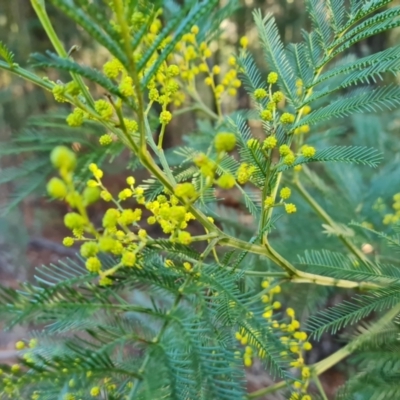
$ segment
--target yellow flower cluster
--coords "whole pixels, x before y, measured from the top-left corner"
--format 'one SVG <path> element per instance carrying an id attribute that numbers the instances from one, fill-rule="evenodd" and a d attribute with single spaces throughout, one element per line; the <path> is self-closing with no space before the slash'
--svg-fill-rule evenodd
<path id="1" fill-rule="evenodd" d="M 231 96 L 236 96 L 237 90 L 241 85 L 241 81 L 237 77 L 238 66 L 234 57 L 229 57 L 228 65 L 231 67 L 223 76 L 221 67 L 217 65 L 212 66 L 210 60 L 212 56 L 213 52 L 208 43 L 204 42 L 199 42 L 197 38 L 199 31 L 198 26 L 193 26 L 190 33 L 184 35 L 181 41 L 176 45 L 174 57 L 177 61 L 177 63 L 181 72 L 180 76 L 185 84 L 191 92 L 195 91 L 195 78 L 201 74 L 205 74 L 204 83 L 212 89 L 218 109 L 220 110 L 220 106 L 222 98 L 225 93 Z M 220 83 L 217 82 L 217 76 L 219 81 Z"/>
<path id="2" fill-rule="evenodd" d="M 266 304 L 263 317 L 267 319 L 276 333 L 281 335 L 280 340 L 282 345 L 287 349 L 280 354 L 289 360 L 295 357 L 295 360 L 290 362 L 291 367 L 299 370 L 300 378 L 292 383 L 293 391 L 291 399 L 303 399 L 306 394 L 308 387 L 311 373 L 310 368 L 305 365 L 303 356 L 303 352 L 311 350 L 312 346 L 306 333 L 300 330 L 301 326 L 299 321 L 295 318 L 295 311 L 291 308 L 286 308 L 286 319 L 279 321 L 273 319 L 274 310 L 281 310 L 281 302 L 274 300 L 274 295 L 281 292 L 280 286 L 274 286 L 273 281 L 268 280 L 264 280 L 261 285 L 264 290 L 260 300 Z"/>
<path id="3" fill-rule="evenodd" d="M 178 197 L 188 200 L 193 199 L 196 195 L 196 191 L 194 187 L 191 183 L 187 183 L 176 186 L 175 195 L 159 195 L 156 200 L 146 203 L 145 207 L 153 214 L 147 221 L 151 225 L 157 223 L 159 224 L 165 234 L 170 234 L 170 240 L 176 242 L 188 245 L 191 243 L 192 239 L 191 234 L 185 230 L 188 226 L 188 222 L 195 219 L 193 215 L 188 210 L 189 203 L 185 203 L 184 205 L 179 205 L 179 201 Z"/>
<path id="4" fill-rule="evenodd" d="M 281 292 L 281 287 L 270 280 L 264 280 L 261 285 L 263 289 L 261 297 L 261 300 L 265 305 L 263 316 L 269 323 L 269 325 L 276 335 L 280 336 L 280 341 L 285 350 L 281 351 L 281 356 L 287 360 L 293 368 L 298 370 L 299 374 L 299 379 L 292 382 L 292 393 L 290 399 L 295 400 L 311 400 L 311 398 L 307 393 L 311 375 L 311 371 L 309 367 L 305 365 L 303 352 L 311 350 L 312 346 L 306 333 L 300 330 L 300 323 L 295 317 L 295 311 L 291 308 L 287 308 L 285 314 L 286 316 L 280 321 L 273 319 L 275 311 L 281 310 L 282 306 L 280 302 L 275 299 L 275 296 Z M 243 353 L 236 352 L 237 356 L 243 358 L 243 362 L 246 367 L 250 367 L 253 363 L 253 359 L 256 355 L 261 359 L 266 356 L 265 350 L 258 345 L 252 338 L 251 332 L 247 332 L 245 328 L 241 327 L 235 334 L 235 337 L 244 348 Z"/>
<path id="5" fill-rule="evenodd" d="M 243 185 L 244 184 L 249 181 L 256 170 L 256 168 L 254 165 L 250 165 L 246 163 L 241 163 L 237 171 L 237 179 L 238 183 Z"/>
<path id="6" fill-rule="evenodd" d="M 400 193 L 396 193 L 393 197 L 392 209 L 393 211 L 392 213 L 388 213 L 384 216 L 383 220 L 383 224 L 388 225 L 397 223 L 400 219 Z"/>
<path id="7" fill-rule="evenodd" d="M 217 179 L 215 179 L 215 175 L 219 162 L 224 155 L 225 152 L 230 152 L 235 148 L 236 142 L 235 134 L 228 132 L 219 132 L 214 139 L 214 146 L 217 153 L 217 160 L 215 161 L 209 158 L 205 153 L 196 154 L 193 160 L 195 164 L 199 169 L 200 173 L 206 178 L 206 187 L 210 186 L 214 183 L 223 189 L 231 189 L 236 183 L 235 177 L 229 173 L 224 173 Z M 253 167 L 248 170 L 246 165 L 246 171 L 242 168 L 238 173 L 243 183 L 244 181 L 249 178 L 254 171 Z"/>
<path id="8" fill-rule="evenodd" d="M 264 204 L 267 209 L 276 205 L 284 205 L 285 209 L 285 211 L 289 214 L 295 213 L 297 210 L 296 206 L 292 203 L 287 203 L 283 201 L 286 200 L 291 196 L 291 189 L 287 187 L 283 187 L 280 192 L 280 196 L 281 200 L 279 204 L 275 204 L 275 199 L 271 196 L 267 196 L 265 199 Z"/>

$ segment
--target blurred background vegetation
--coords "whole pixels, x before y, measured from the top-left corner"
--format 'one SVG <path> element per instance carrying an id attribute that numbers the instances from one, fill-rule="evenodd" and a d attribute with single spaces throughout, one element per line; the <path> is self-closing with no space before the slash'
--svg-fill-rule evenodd
<path id="1" fill-rule="evenodd" d="M 68 107 L 56 103 L 50 94 L 8 74 L 0 72 L 0 278 L 3 284 L 16 287 L 19 281 L 32 277 L 34 266 L 54 262 L 65 256 L 73 256 L 75 251 L 61 246 L 61 240 L 67 234 L 62 224 L 62 216 L 66 211 L 65 205 L 47 200 L 44 196 L 46 179 L 51 173 L 51 168 L 46 161 L 51 147 L 62 142 L 67 143 L 84 158 L 87 153 L 112 162 L 107 169 L 108 179 L 107 185 L 110 190 L 122 183 L 127 175 L 126 164 L 130 170 L 138 167 L 117 147 L 105 152 L 96 142 L 101 133 L 95 126 L 86 125 L 78 130 L 62 126 Z M 400 190 L 399 146 L 400 120 L 398 111 L 381 115 L 354 116 L 338 123 L 338 132 L 323 136 L 311 136 L 310 143 L 334 143 L 338 141 L 375 147 L 384 153 L 384 162 L 378 170 L 336 164 L 326 168 L 320 189 L 322 203 L 333 206 L 334 218 L 343 223 L 351 221 L 357 213 L 379 230 L 385 228 L 381 223 L 385 204 L 389 206 L 391 197 Z M 304 2 L 300 0 L 241 0 L 241 10 L 222 26 L 224 32 L 216 44 L 220 48 L 213 63 L 217 64 L 236 49 L 238 38 L 244 35 L 248 37 L 258 65 L 265 68 L 258 47 L 258 41 L 252 20 L 252 9 L 257 8 L 275 14 L 284 42 L 295 42 L 301 40 L 301 29 L 309 28 Z M 15 61 L 26 67 L 30 53 L 42 53 L 51 47 L 28 0 L 0 0 L 0 37 L 16 55 Z M 289 224 L 283 222 L 276 234 L 278 250 L 286 254 L 289 242 L 292 253 L 287 257 L 293 259 L 304 248 L 318 248 L 323 241 L 325 247 L 337 248 L 337 242 L 326 245 L 326 235 L 321 234 L 321 225 L 311 213 L 307 214 L 307 231 L 304 235 L 304 212 L 301 218 L 296 216 Z M 81 47 L 74 57 L 80 62 L 100 69 L 108 55 L 99 48 L 76 26 L 49 5 L 49 14 L 58 33 L 68 50 L 75 45 Z M 354 56 L 364 56 L 384 49 L 397 42 L 400 36 L 398 30 L 386 34 L 373 37 L 352 49 Z M 308 309 L 313 308 L 322 296 L 325 302 L 333 304 L 342 293 L 316 288 L 320 293 L 311 292 L 307 286 L 303 286 L 291 301 L 305 303 L 309 300 Z M 226 216 L 226 221 L 238 220 L 244 235 L 251 232 L 251 223 L 239 211 L 240 205 L 233 193 L 219 209 L 218 214 Z M 173 147 L 182 141 L 182 135 L 197 129 L 194 116 L 183 116 L 169 127 L 168 146 Z M 333 394 L 346 377 L 341 367 L 328 371 L 322 378 L 328 393 Z M 335 350 L 340 344 L 337 338 L 326 337 L 312 354 L 309 362 L 314 362 Z M 0 361 L 12 360 L 13 350 L 14 337 L 3 333 L 0 337 Z M 253 391 L 268 384 L 269 378 L 255 365 L 249 376 L 249 385 Z M 249 108 L 249 101 L 242 89 L 231 108 Z M 372 206 L 380 196 L 383 205 L 379 211 Z M 45 71 L 52 80 L 62 79 L 53 71 Z M 298 208 L 308 208 L 298 199 Z M 313 233 L 310 227 L 313 222 L 317 228 Z M 226 229 L 236 229 L 227 222 Z M 360 209 L 360 198 L 366 200 Z M 391 6 L 399 5 L 400 1 L 394 1 Z M 307 317 L 307 307 L 302 317 Z M 44 114 L 48 115 L 47 119 L 40 118 Z M 230 0 L 221 0 L 222 5 Z M 43 140 L 50 137 L 54 141 Z M 312 170 L 318 173 L 318 167 Z"/>

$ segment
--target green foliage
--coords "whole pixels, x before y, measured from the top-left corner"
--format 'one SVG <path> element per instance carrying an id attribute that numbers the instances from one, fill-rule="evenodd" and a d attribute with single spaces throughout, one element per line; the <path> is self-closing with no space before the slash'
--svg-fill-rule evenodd
<path id="1" fill-rule="evenodd" d="M 3 58 L 12 68 L 14 61 L 14 55 L 1 40 L 0 42 L 0 57 Z"/>

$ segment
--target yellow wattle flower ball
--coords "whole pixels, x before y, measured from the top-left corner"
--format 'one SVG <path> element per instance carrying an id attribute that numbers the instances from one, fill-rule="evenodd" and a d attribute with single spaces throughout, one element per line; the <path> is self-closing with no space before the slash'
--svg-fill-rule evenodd
<path id="1" fill-rule="evenodd" d="M 62 242 L 65 247 L 69 247 L 73 246 L 75 241 L 74 240 L 72 237 L 65 237 Z"/>
<path id="2" fill-rule="evenodd" d="M 215 136 L 214 143 L 215 149 L 219 152 L 225 151 L 227 152 L 231 151 L 235 148 L 236 142 L 236 137 L 234 133 L 224 132 L 220 132 Z"/>
<path id="3" fill-rule="evenodd" d="M 294 204 L 290 203 L 286 204 L 285 205 L 285 211 L 289 214 L 295 213 L 297 210 L 296 206 Z"/>
<path id="4" fill-rule="evenodd" d="M 100 260 L 96 257 L 91 257 L 87 259 L 85 264 L 86 268 L 89 272 L 96 273 L 98 273 L 101 269 L 101 264 Z"/>
<path id="5" fill-rule="evenodd" d="M 285 165 L 289 165 L 287 166 L 293 165 L 296 160 L 296 158 L 294 154 L 293 153 L 289 153 L 291 154 L 286 155 L 283 160 Z"/>
<path id="6" fill-rule="evenodd" d="M 99 387 L 95 386 L 96 387 L 92 387 L 90 391 L 90 395 L 93 397 L 95 397 L 99 396 L 100 392 L 101 392 Z"/>
<path id="7" fill-rule="evenodd" d="M 275 84 L 278 80 L 278 74 L 275 72 L 271 72 L 268 74 L 267 81 L 270 84 Z"/>
<path id="8" fill-rule="evenodd" d="M 67 102 L 66 98 L 64 96 L 65 92 L 65 88 L 63 85 L 59 85 L 57 84 L 52 88 L 52 92 L 54 97 L 57 102 Z"/>
<path id="9" fill-rule="evenodd" d="M 307 158 L 310 158 L 314 156 L 316 152 L 316 149 L 314 147 L 306 145 L 304 145 L 301 150 L 302 155 Z"/>
<path id="10" fill-rule="evenodd" d="M 174 194 L 179 197 L 186 198 L 192 198 L 196 197 L 197 193 L 195 188 L 193 184 L 189 182 L 185 182 L 187 183 L 182 183 L 177 185 L 174 190 Z"/>
<path id="11" fill-rule="evenodd" d="M 212 70 L 213 74 L 217 75 L 220 74 L 221 70 L 221 68 L 217 65 L 215 65 Z"/>
<path id="12" fill-rule="evenodd" d="M 131 267 L 135 266 L 136 262 L 136 254 L 132 252 L 124 252 L 122 255 L 121 261 L 122 265 L 126 266 L 127 267 Z"/>
<path id="13" fill-rule="evenodd" d="M 76 166 L 76 156 L 74 152 L 65 146 L 57 146 L 51 151 L 50 158 L 51 162 L 55 168 L 62 169 L 68 171 L 73 171 Z"/>
<path id="14" fill-rule="evenodd" d="M 25 343 L 23 341 L 19 341 L 15 343 L 15 347 L 17 350 L 21 350 L 25 348 Z"/>
<path id="15" fill-rule="evenodd" d="M 112 105 L 108 102 L 106 100 L 100 99 L 95 102 L 95 109 L 100 116 L 104 119 L 107 120 L 111 119 L 114 110 L 113 109 Z"/>
<path id="16" fill-rule="evenodd" d="M 267 91 L 266 90 L 262 88 L 259 88 L 254 91 L 254 96 L 256 100 L 260 100 L 264 99 L 267 95 Z"/>
<path id="17" fill-rule="evenodd" d="M 273 93 L 272 97 L 272 101 L 276 103 L 278 103 L 284 99 L 284 96 L 282 92 L 278 91 L 274 93 Z"/>
<path id="18" fill-rule="evenodd" d="M 99 144 L 103 146 L 107 146 L 111 144 L 113 141 L 112 136 L 108 134 L 103 134 L 99 139 Z"/>
<path id="19" fill-rule="evenodd" d="M 284 144 L 279 147 L 279 152 L 281 156 L 285 156 L 290 154 L 291 152 L 290 147 L 288 145 Z"/>
<path id="20" fill-rule="evenodd" d="M 168 111 L 162 111 L 159 118 L 160 123 L 164 125 L 168 124 L 172 119 L 172 114 Z"/>
<path id="21" fill-rule="evenodd" d="M 263 149 L 271 149 L 275 148 L 278 142 L 275 136 L 270 136 L 264 140 L 263 145 Z"/>
<path id="22" fill-rule="evenodd" d="M 90 205 L 96 202 L 100 199 L 100 195 L 101 191 L 98 187 L 86 187 L 83 192 L 82 197 L 83 195 L 84 202 L 86 205 Z"/>
<path id="23" fill-rule="evenodd" d="M 292 114 L 288 113 L 284 113 L 281 115 L 280 122 L 283 124 L 292 124 L 295 120 L 295 116 Z"/>
<path id="24" fill-rule="evenodd" d="M 223 174 L 217 181 L 217 185 L 223 189 L 231 189 L 235 184 L 235 179 L 232 175 L 228 174 Z"/>
<path id="25" fill-rule="evenodd" d="M 285 187 L 281 189 L 280 193 L 280 197 L 285 200 L 289 198 L 291 195 L 291 189 L 287 187 Z"/>
<path id="26" fill-rule="evenodd" d="M 180 231 L 178 235 L 178 242 L 185 245 L 189 245 L 192 241 L 192 237 L 190 233 L 185 231 Z"/>
<path id="27" fill-rule="evenodd" d="M 59 199 L 64 199 L 67 195 L 67 187 L 63 181 L 59 178 L 54 177 L 50 179 L 50 180 L 47 184 L 47 192 L 52 198 Z"/>
<path id="28" fill-rule="evenodd" d="M 242 36 L 244 37 L 241 37 L 239 42 L 241 47 L 244 49 L 246 49 L 248 47 L 249 41 L 247 37 L 246 36 Z"/>

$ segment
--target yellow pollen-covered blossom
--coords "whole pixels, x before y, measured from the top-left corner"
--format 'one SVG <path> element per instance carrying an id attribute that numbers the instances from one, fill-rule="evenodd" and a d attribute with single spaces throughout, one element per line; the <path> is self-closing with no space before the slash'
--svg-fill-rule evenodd
<path id="1" fill-rule="evenodd" d="M 264 295 L 261 297 L 261 301 L 264 303 L 268 303 L 270 300 L 269 296 L 268 295 Z"/>
<path id="2" fill-rule="evenodd" d="M 117 78 L 119 74 L 123 69 L 123 67 L 119 60 L 115 58 L 105 63 L 103 67 L 103 71 L 106 76 L 112 79 L 113 79 Z"/>
<path id="3" fill-rule="evenodd" d="M 264 140 L 263 145 L 263 149 L 271 149 L 275 148 L 278 142 L 275 136 L 270 136 Z"/>
<path id="4" fill-rule="evenodd" d="M 215 65 L 212 70 L 213 74 L 217 75 L 220 74 L 221 70 L 221 68 L 217 65 Z"/>
<path id="5" fill-rule="evenodd" d="M 172 119 L 172 114 L 168 111 L 162 111 L 159 118 L 160 122 L 160 123 L 165 125 L 169 123 Z"/>
<path id="6" fill-rule="evenodd" d="M 15 343 L 15 347 L 17 350 L 21 350 L 25 348 L 25 343 L 23 341 L 19 341 Z"/>
<path id="7" fill-rule="evenodd" d="M 228 189 L 232 188 L 235 184 L 235 178 L 230 174 L 223 174 L 217 181 L 218 186 L 222 188 L 223 189 Z"/>
<path id="8" fill-rule="evenodd" d="M 297 210 L 296 206 L 294 204 L 290 203 L 286 204 L 285 205 L 285 211 L 289 214 L 295 213 Z"/>
<path id="9" fill-rule="evenodd" d="M 66 121 L 69 126 L 74 127 L 78 127 L 82 125 L 84 121 L 84 111 L 79 108 L 75 108 L 72 113 L 67 116 Z"/>
<path id="10" fill-rule="evenodd" d="M 309 158 L 313 157 L 315 155 L 316 151 L 316 149 L 314 147 L 306 145 L 305 145 L 301 148 L 301 152 L 304 157 Z"/>
<path id="11" fill-rule="evenodd" d="M 156 88 L 152 88 L 151 90 L 150 88 L 149 95 L 149 100 L 152 101 L 157 101 L 159 98 L 159 93 L 157 89 Z"/>
<path id="12" fill-rule="evenodd" d="M 108 120 L 112 117 L 113 113 L 113 108 L 111 104 L 105 100 L 101 99 L 95 102 L 95 109 L 100 115 L 104 120 Z"/>
<path id="13" fill-rule="evenodd" d="M 312 347 L 311 343 L 307 342 L 303 344 L 303 348 L 305 351 L 309 351 L 313 348 Z"/>
<path id="14" fill-rule="evenodd" d="M 131 186 L 133 186 L 135 183 L 135 178 L 132 176 L 131 176 L 126 179 L 126 183 Z"/>
<path id="15" fill-rule="evenodd" d="M 280 193 L 280 197 L 285 200 L 289 198 L 291 195 L 291 189 L 287 187 L 285 187 L 281 189 Z"/>
<path id="16" fill-rule="evenodd" d="M 84 243 L 83 243 L 80 248 L 80 253 L 83 257 L 87 258 L 95 256 L 99 251 L 99 249 L 97 243 L 93 241 L 89 241 Z"/>
<path id="17" fill-rule="evenodd" d="M 203 52 L 204 57 L 207 58 L 211 57 L 212 55 L 212 51 L 208 48 L 206 48 Z"/>
<path id="18" fill-rule="evenodd" d="M 206 77 L 204 81 L 207 86 L 212 86 L 214 81 L 213 82 L 213 78 L 211 77 Z"/>
<path id="19" fill-rule="evenodd" d="M 256 100 L 260 100 L 264 99 L 267 95 L 267 91 L 266 90 L 262 88 L 259 88 L 254 91 L 254 96 Z"/>
<path id="20" fill-rule="evenodd" d="M 96 397 L 100 395 L 101 391 L 99 387 L 95 386 L 96 387 L 92 387 L 90 391 L 90 395 L 93 397 Z"/>
<path id="21" fill-rule="evenodd" d="M 105 276 L 103 276 L 99 281 L 99 285 L 102 286 L 108 286 L 112 285 L 113 281 L 109 277 Z"/>
<path id="22" fill-rule="evenodd" d="M 123 121 L 126 128 L 128 132 L 137 132 L 138 130 L 138 123 L 134 120 L 132 120 L 125 118 L 124 117 Z"/>
<path id="23" fill-rule="evenodd" d="M 188 262 L 184 262 L 183 265 L 184 269 L 189 272 L 193 269 L 192 265 Z"/>
<path id="24" fill-rule="evenodd" d="M 264 202 L 264 204 L 266 207 L 270 207 L 274 205 L 274 201 L 273 197 L 269 196 L 267 196 Z M 269 286 L 269 283 L 268 284 Z"/>
<path id="25" fill-rule="evenodd" d="M 190 199 L 196 197 L 197 194 L 194 186 L 192 183 L 186 182 L 187 183 L 182 183 L 177 185 L 174 190 L 174 194 L 179 197 L 185 198 L 189 198 Z"/>
<path id="26" fill-rule="evenodd" d="M 278 91 L 274 93 L 273 93 L 272 97 L 272 101 L 276 103 L 278 103 L 284 99 L 284 96 L 282 92 Z"/>
<path id="27" fill-rule="evenodd" d="M 66 227 L 72 230 L 77 229 L 82 229 L 85 225 L 85 219 L 80 215 L 76 213 L 72 212 L 71 213 L 67 213 L 64 217 L 64 223 Z"/>
<path id="28" fill-rule="evenodd" d="M 271 111 L 267 109 L 262 111 L 261 110 L 260 116 L 262 120 L 267 121 L 272 121 L 273 119 L 273 115 Z"/>
<path id="29" fill-rule="evenodd" d="M 244 37 L 241 37 L 239 42 L 241 47 L 245 49 L 247 48 L 249 41 L 247 37 L 246 36 L 242 36 Z"/>
<path id="30" fill-rule="evenodd" d="M 52 91 L 54 97 L 57 102 L 66 102 L 67 100 L 64 95 L 65 95 L 65 88 L 63 85 L 59 85 L 57 84 L 53 86 Z"/>
<path id="31" fill-rule="evenodd" d="M 287 165 L 293 165 L 296 160 L 296 158 L 294 154 L 292 153 L 290 153 L 284 157 L 284 164 Z"/>
<path id="32" fill-rule="evenodd" d="M 284 144 L 279 147 L 279 152 L 281 156 L 285 156 L 291 153 L 290 147 L 288 145 Z"/>
<path id="33" fill-rule="evenodd" d="M 180 231 L 178 235 L 178 242 L 183 244 L 188 245 L 192 242 L 192 238 L 190 233 L 185 231 Z"/>
<path id="34" fill-rule="evenodd" d="M 220 132 L 215 136 L 214 143 L 215 149 L 219 152 L 224 151 L 228 152 L 233 150 L 236 144 L 236 137 L 234 133 L 224 132 Z"/>
<path id="35" fill-rule="evenodd" d="M 250 166 L 246 163 L 242 163 L 239 167 L 237 171 L 237 179 L 240 184 L 244 184 L 251 178 L 252 174 L 256 171 L 256 167 L 254 166 Z"/>
<path id="36" fill-rule="evenodd" d="M 64 181 L 59 178 L 55 177 L 52 177 L 47 184 L 47 193 L 52 197 L 56 199 L 63 199 L 66 197 L 68 190 L 67 192 L 67 187 L 64 182 Z"/>
<path id="37" fill-rule="evenodd" d="M 98 273 L 101 269 L 101 264 L 100 260 L 96 257 L 89 257 L 86 261 L 85 265 L 87 270 L 90 272 L 94 273 Z"/>
<path id="38" fill-rule="evenodd" d="M 295 314 L 295 313 L 294 309 L 291 308 L 287 308 L 286 311 L 286 313 L 289 317 L 294 318 Z"/>
<path id="39" fill-rule="evenodd" d="M 124 252 L 122 255 L 121 261 L 122 265 L 126 266 L 127 267 L 131 267 L 135 266 L 136 262 L 136 254 L 133 252 Z"/>
<path id="40" fill-rule="evenodd" d="M 267 81 L 270 84 L 275 84 L 278 80 L 278 74 L 275 72 L 271 72 L 268 74 Z"/>
<path id="41" fill-rule="evenodd" d="M 273 308 L 276 309 L 280 309 L 281 307 L 281 303 L 279 301 L 275 301 L 272 305 Z"/>
<path id="42" fill-rule="evenodd" d="M 135 95 L 134 94 L 133 81 L 131 77 L 129 76 L 125 76 L 127 77 L 124 77 L 119 86 L 119 89 L 122 94 L 123 95 L 127 97 Z"/>
<path id="43" fill-rule="evenodd" d="M 106 146 L 110 145 L 113 141 L 113 140 L 110 134 L 103 134 L 99 139 L 99 141 L 100 145 L 105 146 Z"/>
<path id="44" fill-rule="evenodd" d="M 65 237 L 62 242 L 65 247 L 70 247 L 74 245 L 75 241 L 72 237 Z"/>
<path id="45" fill-rule="evenodd" d="M 295 120 L 295 116 L 293 114 L 287 113 L 283 113 L 280 118 L 280 122 L 283 124 L 292 124 Z"/>

